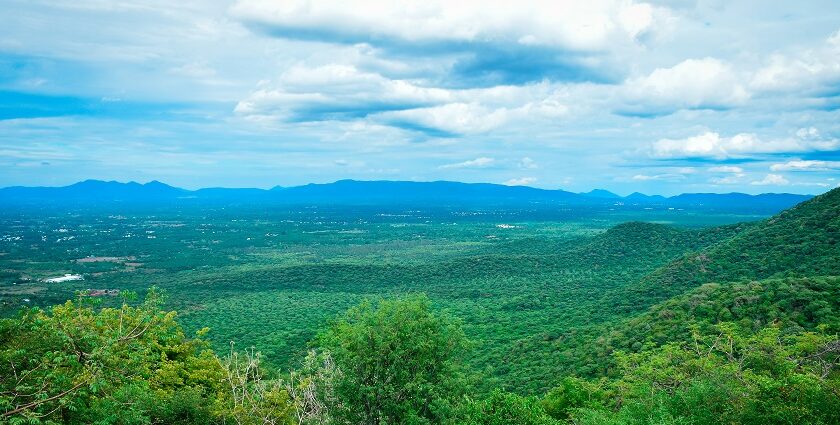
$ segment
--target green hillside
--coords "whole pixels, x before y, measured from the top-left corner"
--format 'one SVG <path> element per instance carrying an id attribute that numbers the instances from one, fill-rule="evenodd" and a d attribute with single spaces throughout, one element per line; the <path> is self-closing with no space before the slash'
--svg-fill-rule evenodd
<path id="1" fill-rule="evenodd" d="M 598 340 L 595 348 L 601 361 L 608 361 L 616 350 L 636 352 L 661 346 L 668 343 L 689 343 L 695 335 L 710 335 L 717 332 L 716 325 L 731 322 L 740 333 L 751 334 L 771 325 L 777 327 L 785 334 L 820 330 L 830 333 L 840 332 L 840 276 L 827 277 L 783 278 L 721 284 L 709 283 L 654 306 L 647 312 L 621 324 Z"/>
<path id="2" fill-rule="evenodd" d="M 615 373 L 614 351 L 640 352 L 672 343 L 687 343 L 696 335 L 711 335 L 719 323 L 733 323 L 740 332 L 749 334 L 771 325 L 791 334 L 818 329 L 832 333 L 840 332 L 840 237 L 840 190 L 836 189 L 759 223 L 725 228 L 737 230 L 702 249 L 686 254 L 642 278 L 638 284 L 614 291 L 609 299 L 616 300 L 617 311 L 630 313 L 644 306 L 651 306 L 649 310 L 629 320 L 621 319 L 596 331 L 598 335 L 586 341 L 583 348 L 571 344 L 567 349 L 575 371 L 590 375 Z"/>
<path id="3" fill-rule="evenodd" d="M 641 303 L 649 304 L 653 301 L 663 300 L 705 283 L 744 281 L 772 278 L 840 275 L 840 189 L 834 189 L 755 225 L 747 227 L 729 239 L 683 256 L 679 259 L 658 269 L 644 278 L 618 308 L 631 309 Z"/>

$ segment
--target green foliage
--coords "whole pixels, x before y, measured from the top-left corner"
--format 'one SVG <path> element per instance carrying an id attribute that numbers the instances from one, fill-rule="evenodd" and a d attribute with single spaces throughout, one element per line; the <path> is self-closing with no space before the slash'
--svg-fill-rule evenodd
<path id="1" fill-rule="evenodd" d="M 290 425 L 295 424 L 295 404 L 291 398 L 283 381 L 276 379 L 271 379 L 266 375 L 261 363 L 260 354 L 251 349 L 241 353 L 233 351 L 223 359 L 218 359 L 218 363 L 223 371 L 226 384 L 229 390 L 224 397 L 220 397 L 216 402 L 217 412 L 221 417 L 230 419 L 238 425 L 259 425 L 263 424 L 280 425 Z"/>
<path id="2" fill-rule="evenodd" d="M 132 423 L 342 424 L 353 423 L 584 424 L 839 423 L 840 302 L 839 189 L 767 220 L 699 229 L 638 222 L 613 225 L 627 219 L 681 220 L 683 224 L 701 225 L 701 220 L 732 221 L 737 217 L 700 217 L 691 212 L 648 212 L 444 211 L 370 211 L 307 209 L 287 211 L 149 211 L 115 215 L 33 215 L 0 221 L 6 242 L 0 256 L 0 304 L 7 319 L 0 320 L 0 408 L 6 423 Z M 164 311 L 156 289 L 139 305 L 126 299 L 84 297 L 45 310 L 26 309 L 11 317 L 18 305 L 58 303 L 73 289 L 102 288 L 128 291 L 146 287 L 152 279 L 173 294 L 165 306 L 182 314 Z M 85 281 L 49 285 L 37 279 L 67 272 L 84 273 Z M 218 359 L 206 338 L 216 347 L 253 347 Z M 367 298 L 387 299 L 362 302 L 330 322 L 330 318 Z M 188 339 L 180 324 L 200 335 Z M 428 295 L 393 298 L 420 291 Z"/>
<path id="3" fill-rule="evenodd" d="M 617 350 L 629 352 L 637 352 L 670 343 L 687 343 L 692 341 L 695 333 L 703 335 L 714 335 L 718 333 L 717 324 L 728 321 L 742 333 L 756 332 L 772 323 L 785 334 L 793 334 L 820 329 L 832 333 L 840 333 L 840 277 L 800 278 L 771 279 L 746 283 L 708 284 L 654 306 L 648 312 L 616 325 L 592 343 L 591 351 L 596 353 L 597 362 L 606 370 L 614 371 L 613 352 Z"/>
<path id="4" fill-rule="evenodd" d="M 454 403 L 465 390 L 461 362 L 467 346 L 467 341 L 458 323 L 444 314 L 431 311 L 429 299 L 421 295 L 398 300 L 381 300 L 377 302 L 365 302 L 349 311 L 318 337 L 317 343 L 320 349 L 330 353 L 341 375 L 335 383 L 335 403 L 330 407 L 337 422 L 352 424 L 409 424 L 440 423 L 455 412 Z"/>
<path id="5" fill-rule="evenodd" d="M 434 305 L 452 312 L 463 320 L 464 332 L 480 346 L 465 359 L 469 366 L 483 373 L 478 390 L 484 395 L 497 386 L 520 393 L 537 394 L 551 388 L 557 376 L 573 373 L 591 375 L 599 373 L 580 356 L 580 346 L 601 334 L 600 325 L 644 311 L 651 303 L 640 302 L 632 312 L 601 307 L 617 304 L 640 278 L 688 251 L 700 250 L 749 226 L 737 225 L 699 230 L 699 226 L 754 219 L 759 217 L 634 207 L 600 209 L 539 207 L 520 209 L 338 207 L 294 208 L 195 206 L 151 208 L 113 206 L 111 210 L 92 206 L 73 211 L 53 210 L 0 211 L 0 236 L 5 237 L 0 258 L 0 315 L 12 315 L 21 306 L 61 304 L 73 291 L 91 288 L 144 291 L 152 281 L 168 292 L 166 308 L 179 311 L 179 320 L 188 332 L 211 327 L 206 337 L 217 352 L 227 352 L 231 340 L 241 347 L 255 346 L 262 354 L 265 365 L 284 370 L 296 367 L 307 351 L 307 344 L 328 320 L 366 297 L 390 297 L 425 291 Z M 66 273 L 81 273 L 84 281 L 47 284 L 38 280 Z M 103 296 L 103 305 L 118 307 L 119 300 Z M 656 221 L 680 226 L 644 223 L 637 220 Z"/>
<path id="6" fill-rule="evenodd" d="M 206 342 L 187 338 L 176 322 L 175 314 L 159 310 L 160 298 L 158 292 L 152 288 L 142 304 L 136 307 L 123 303 L 121 307 L 96 309 L 84 298 L 53 307 L 47 311 L 37 309 L 25 310 L 18 319 L 5 319 L 0 322 L 0 362 L 6 371 L 0 377 L 0 408 L 4 420 L 26 419 L 32 423 L 60 421 L 67 423 L 140 423 L 156 420 L 175 422 L 180 418 L 206 418 L 208 414 L 204 397 L 216 395 L 222 375 Z"/>
<path id="7" fill-rule="evenodd" d="M 663 300 L 705 283 L 714 282 L 720 283 L 784 277 L 840 276 L 840 210 L 840 189 L 834 189 L 741 231 L 728 240 L 710 246 L 703 250 L 688 254 L 650 274 L 628 296 L 619 308 L 632 309 L 635 302 L 644 299 Z"/>
<path id="8" fill-rule="evenodd" d="M 594 382 L 574 377 L 566 377 L 560 381 L 560 384 L 545 395 L 542 400 L 542 405 L 547 414 L 556 419 L 564 420 L 569 419 L 573 412 L 577 409 L 587 408 L 592 409 L 603 407 L 610 393 L 603 388 L 604 383 L 598 381 Z"/>
<path id="9" fill-rule="evenodd" d="M 525 397 L 495 389 L 486 400 L 469 403 L 465 409 L 466 413 L 456 422 L 466 425 L 544 425 L 561 424 L 547 414 L 540 404 L 539 400 L 534 397 Z"/>
<path id="10" fill-rule="evenodd" d="M 618 354 L 621 371 L 620 378 L 610 384 L 611 399 L 607 407 L 588 407 L 572 411 L 572 422 L 582 424 L 718 424 L 723 423 L 748 424 L 788 423 L 831 424 L 840 421 L 840 377 L 834 369 L 840 360 L 840 341 L 836 337 L 812 333 L 783 336 L 778 327 L 768 327 L 755 334 L 744 336 L 738 334 L 733 324 L 719 324 L 719 335 L 700 338 L 690 344 L 669 344 L 657 349 L 634 354 Z"/>

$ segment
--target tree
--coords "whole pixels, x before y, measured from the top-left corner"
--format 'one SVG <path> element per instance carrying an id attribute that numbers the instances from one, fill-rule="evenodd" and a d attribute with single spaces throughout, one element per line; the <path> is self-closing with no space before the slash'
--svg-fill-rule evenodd
<path id="1" fill-rule="evenodd" d="M 228 388 L 227 396 L 219 399 L 222 404 L 220 411 L 222 417 L 230 418 L 238 425 L 295 425 L 295 406 L 286 390 L 284 382 L 278 379 L 270 379 L 266 377 L 261 362 L 261 355 L 252 348 L 241 353 L 231 350 L 230 356 L 217 360 L 223 371 Z"/>
<path id="2" fill-rule="evenodd" d="M 121 307 L 96 309 L 91 300 L 80 296 L 79 300 L 52 307 L 47 311 L 32 309 L 23 311 L 18 318 L 0 321 L 0 404 L 0 420 L 12 422 L 26 421 L 32 423 L 60 421 L 66 423 L 118 422 L 129 423 L 157 420 L 174 423 L 184 420 L 197 424 L 210 414 L 204 397 L 213 397 L 220 388 L 221 373 L 205 340 L 187 338 L 175 321 L 175 313 L 160 311 L 161 295 L 152 287 L 142 304 L 130 306 L 126 297 Z"/>
<path id="3" fill-rule="evenodd" d="M 335 383 L 340 375 L 329 353 L 319 353 L 311 349 L 304 361 L 302 367 L 298 370 L 290 372 L 288 381 L 285 382 L 285 387 L 295 406 L 295 415 L 299 424 L 314 425 L 326 425 L 333 422 L 328 406 L 336 404 L 335 393 Z"/>
<path id="4" fill-rule="evenodd" d="M 462 369 L 462 358 L 466 351 L 468 343 L 459 324 L 447 315 L 431 311 L 429 299 L 424 296 L 414 296 L 403 299 L 393 300 L 367 301 L 349 311 L 333 323 L 331 327 L 316 339 L 321 350 L 330 353 L 339 373 L 334 384 L 335 397 L 330 404 L 331 414 L 338 423 L 366 424 L 417 424 L 440 423 L 453 414 L 464 390 L 464 375 Z"/>
<path id="5" fill-rule="evenodd" d="M 556 419 L 566 420 L 570 417 L 573 409 L 586 408 L 595 408 L 602 407 L 607 396 L 607 392 L 602 389 L 603 382 L 592 382 L 579 378 L 567 377 L 562 379 L 559 385 L 550 391 L 543 397 L 542 405 L 546 412 L 552 417 Z"/>
<path id="6" fill-rule="evenodd" d="M 561 424 L 546 413 L 536 398 L 530 397 L 524 397 L 514 394 L 505 392 L 497 389 L 493 391 L 487 399 L 469 404 L 467 408 L 465 417 L 457 422 L 466 425 L 544 425 Z"/>

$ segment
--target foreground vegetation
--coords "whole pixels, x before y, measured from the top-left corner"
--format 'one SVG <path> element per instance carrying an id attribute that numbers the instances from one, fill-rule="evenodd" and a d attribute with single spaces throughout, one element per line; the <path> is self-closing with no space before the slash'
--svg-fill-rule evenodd
<path id="1" fill-rule="evenodd" d="M 266 369 L 253 349 L 218 356 L 199 335 L 188 339 L 175 321 L 175 313 L 160 311 L 158 293 L 152 289 L 141 305 L 97 309 L 81 299 L 45 310 L 26 310 L 19 318 L 2 320 L 0 327 L 0 361 L 9 368 L 0 381 L 0 409 L 5 423 L 311 424 L 546 424 L 563 423 L 592 424 L 839 423 L 840 411 L 840 339 L 821 328 L 815 332 L 785 332 L 778 324 L 747 331 L 735 322 L 692 322 L 691 341 L 670 343 L 636 353 L 615 352 L 619 372 L 615 378 L 585 379 L 570 377 L 558 379 L 559 385 L 541 397 L 525 397 L 497 389 L 484 396 L 475 392 L 474 376 L 462 359 L 471 346 L 456 319 L 433 309 L 425 296 L 365 302 L 347 311 L 320 333 L 299 370 L 282 373 Z"/>
<path id="2" fill-rule="evenodd" d="M 0 322 L 0 363 L 8 366 L 0 376 L 0 410 L 6 423 L 75 423 L 540 424 L 566 423 L 585 424 L 840 423 L 840 191 L 835 190 L 771 218 L 753 223 L 691 228 L 632 222 L 601 229 L 585 219 L 556 230 L 557 222 L 487 225 L 486 219 L 410 229 L 404 217 L 396 222 L 338 224 L 320 246 L 311 244 L 312 233 L 287 233 L 282 243 L 241 250 L 230 239 L 180 240 L 193 246 L 222 245 L 205 251 L 207 262 L 220 261 L 214 268 L 186 268 L 161 283 L 170 298 L 164 301 L 158 288 L 136 301 L 128 290 L 164 272 L 135 273 L 147 267 L 136 259 L 122 259 L 117 272 L 111 263 L 75 261 L 71 267 L 98 267 L 81 286 L 117 278 L 121 297 L 96 298 L 81 290 L 73 301 L 51 307 L 22 309 Z M 13 261 L 24 253 L 46 249 L 40 244 L 14 244 L 3 259 L 8 274 L 48 266 Z M 54 288 L 31 294 L 43 302 L 63 294 Z M 266 227 L 237 223 L 234 233 L 264 231 Z M 314 221 L 295 225 L 315 233 L 325 228 Z M 107 245 L 95 254 L 117 256 L 119 245 Z M 12 289 L 28 291 L 39 285 L 34 279 Z M 74 259 L 89 242 L 63 253 Z M 181 256 L 179 267 L 193 261 Z M 199 255 L 188 250 L 173 255 Z M 300 246 L 286 245 L 299 237 Z"/>

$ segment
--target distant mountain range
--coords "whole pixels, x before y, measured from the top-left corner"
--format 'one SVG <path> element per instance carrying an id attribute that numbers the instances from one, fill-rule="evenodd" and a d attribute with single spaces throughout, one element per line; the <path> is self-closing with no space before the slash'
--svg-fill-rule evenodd
<path id="1" fill-rule="evenodd" d="M 599 189 L 584 193 L 576 193 L 560 190 L 549 190 L 523 186 L 512 186 L 484 183 L 465 183 L 445 181 L 423 182 L 399 181 L 368 181 L 342 180 L 325 184 L 310 184 L 292 187 L 276 187 L 268 190 L 249 188 L 209 188 L 190 190 L 175 187 L 156 181 L 143 184 L 134 182 L 124 183 L 112 181 L 87 180 L 64 187 L 9 187 L 0 189 L 0 204 L 25 204 L 51 202 L 119 202 L 126 203 L 191 202 L 264 202 L 300 204 L 376 205 L 385 204 L 424 205 L 595 205 L 656 206 L 678 208 L 709 208 L 730 210 L 779 211 L 809 199 L 810 195 L 784 194 L 771 194 L 751 195 L 740 193 L 717 194 L 711 193 L 694 193 L 667 197 L 637 193 L 623 197 L 608 191 Z"/>

